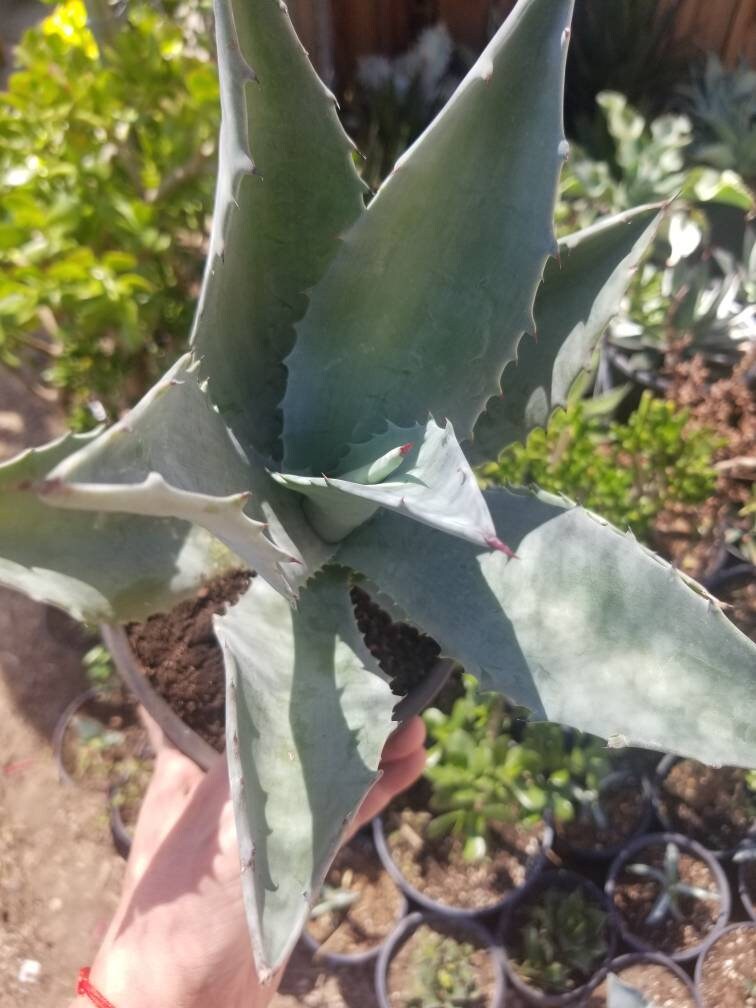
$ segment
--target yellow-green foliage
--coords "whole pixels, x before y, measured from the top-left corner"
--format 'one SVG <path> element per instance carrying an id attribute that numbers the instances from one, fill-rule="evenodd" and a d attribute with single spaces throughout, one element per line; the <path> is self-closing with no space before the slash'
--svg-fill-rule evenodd
<path id="1" fill-rule="evenodd" d="M 103 60 L 87 25 L 82 0 L 65 0 L 37 27 L 27 32 L 17 53 L 18 66 L 0 100 L 0 360 L 16 364 L 29 344 L 50 348 L 49 378 L 64 391 L 78 427 L 92 422 L 84 404 L 95 397 L 112 413 L 141 393 L 172 358 L 187 335 L 202 266 L 203 236 L 211 207 L 218 114 L 218 77 L 207 46 L 204 18 L 196 4 L 191 15 L 172 4 L 164 17 L 142 2 L 129 5 L 128 15 Z"/>
<path id="2" fill-rule="evenodd" d="M 640 538 L 646 536 L 654 519 L 664 507 L 678 503 L 694 504 L 705 500 L 714 490 L 716 474 L 712 464 L 714 454 L 722 442 L 712 431 L 690 426 L 688 412 L 644 392 L 639 406 L 626 423 L 612 422 L 608 428 L 580 401 L 555 414 L 546 429 L 535 429 L 524 444 L 513 444 L 503 452 L 498 462 L 483 467 L 480 474 L 485 482 L 518 485 L 535 484 L 549 491 L 563 494 L 596 511 L 620 528 L 630 527 Z"/>

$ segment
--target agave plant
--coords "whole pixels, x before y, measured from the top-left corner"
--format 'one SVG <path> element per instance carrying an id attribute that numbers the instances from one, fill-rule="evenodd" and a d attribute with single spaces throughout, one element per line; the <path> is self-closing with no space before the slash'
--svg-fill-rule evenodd
<path id="1" fill-rule="evenodd" d="M 680 904 L 683 899 L 716 902 L 720 902 L 720 895 L 717 891 L 686 883 L 681 880 L 679 871 L 680 849 L 674 842 L 668 842 L 665 847 L 662 868 L 657 868 L 644 862 L 630 864 L 625 867 L 626 872 L 642 878 L 652 880 L 658 887 L 658 895 L 646 919 L 646 923 L 651 926 L 658 925 L 668 916 L 679 922 L 684 921 L 685 917 Z"/>
<path id="2" fill-rule="evenodd" d="M 222 115 L 215 215 L 205 279 L 189 352 L 115 427 L 89 435 L 69 436 L 18 457 L 0 469 L 0 581 L 86 621 L 113 624 L 167 607 L 212 575 L 241 562 L 258 572 L 245 595 L 215 624 L 227 668 L 227 749 L 248 915 L 257 967 L 264 978 L 286 960 L 347 824 L 377 776 L 381 748 L 392 730 L 395 699 L 357 631 L 348 591 L 355 576 L 480 680 L 543 719 L 560 720 L 588 732 L 727 764 L 756 765 L 754 648 L 705 593 L 626 535 L 568 501 L 536 493 L 479 489 L 468 460 L 477 444 L 495 452 L 547 420 L 587 361 L 656 226 L 658 207 L 642 207 L 556 242 L 552 222 L 559 170 L 567 152 L 560 119 L 572 0 L 521 0 L 433 124 L 406 153 L 369 205 L 332 98 L 306 59 L 281 0 L 215 0 Z"/>

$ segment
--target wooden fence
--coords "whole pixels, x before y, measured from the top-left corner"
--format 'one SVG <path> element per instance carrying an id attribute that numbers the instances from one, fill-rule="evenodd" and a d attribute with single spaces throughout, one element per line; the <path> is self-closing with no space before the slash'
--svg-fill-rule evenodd
<path id="1" fill-rule="evenodd" d="M 456 41 L 477 49 L 485 40 L 491 10 L 504 14 L 514 5 L 514 0 L 288 0 L 301 36 L 324 75 L 329 79 L 335 74 L 342 81 L 349 77 L 359 56 L 371 53 L 395 54 L 407 48 L 422 28 L 439 20 L 445 21 Z M 727 64 L 732 65 L 744 58 L 756 66 L 756 0 L 658 0 L 662 3 L 679 3 L 678 36 L 686 38 L 701 50 L 718 52 Z"/>

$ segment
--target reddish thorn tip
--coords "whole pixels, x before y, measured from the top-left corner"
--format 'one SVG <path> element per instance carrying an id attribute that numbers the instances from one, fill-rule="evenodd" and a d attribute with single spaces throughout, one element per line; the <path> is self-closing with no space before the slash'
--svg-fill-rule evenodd
<path id="1" fill-rule="evenodd" d="M 399 448 L 400 456 L 404 457 L 409 454 L 413 447 L 414 447 L 414 443 L 410 442 L 403 445 Z"/>
<path id="2" fill-rule="evenodd" d="M 517 555 L 501 540 L 497 537 L 493 536 L 485 539 L 486 544 L 492 549 L 503 553 L 510 558 L 517 558 Z"/>

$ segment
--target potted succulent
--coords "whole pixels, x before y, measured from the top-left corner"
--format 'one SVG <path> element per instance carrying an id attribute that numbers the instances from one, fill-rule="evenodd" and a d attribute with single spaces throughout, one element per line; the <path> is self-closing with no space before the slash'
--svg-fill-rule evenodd
<path id="1" fill-rule="evenodd" d="M 607 977 L 594 987 L 587 998 L 583 1008 L 702 1008 L 692 981 L 679 965 L 660 953 L 624 953 L 609 964 Z M 616 990 L 617 981 L 635 993 L 636 1001 L 628 1000 L 626 1005 L 622 1003 Z"/>
<path id="2" fill-rule="evenodd" d="M 730 924 L 720 933 L 712 936 L 701 953 L 696 965 L 695 980 L 703 1008 L 756 1008 L 756 922 Z"/>
<path id="3" fill-rule="evenodd" d="M 541 723 L 529 725 L 520 744 L 523 784 L 517 789 L 521 800 L 533 810 L 549 816 L 554 823 L 555 843 L 558 852 L 577 859 L 605 861 L 614 857 L 627 841 L 649 828 L 652 812 L 650 797 L 642 769 L 636 765 L 632 754 L 624 750 L 609 750 L 599 738 L 563 729 L 560 725 Z"/>
<path id="4" fill-rule="evenodd" d="M 464 676 L 465 695 L 456 700 L 448 716 L 435 707 L 425 712 L 429 746 L 425 778 L 408 793 L 395 801 L 382 818 L 375 820 L 376 845 L 385 865 L 410 898 L 432 912 L 462 917 L 499 909 L 541 870 L 553 836 L 549 825 L 520 805 L 512 785 L 517 771 L 510 759 L 510 713 L 502 697 L 480 695 L 472 677 Z"/>
<path id="5" fill-rule="evenodd" d="M 611 865 L 606 886 L 622 936 L 631 947 L 643 951 L 660 951 L 679 963 L 694 960 L 711 934 L 721 931 L 729 919 L 731 902 L 727 880 L 717 860 L 700 845 L 678 834 L 660 833 L 645 835 L 628 844 Z"/>
<path id="6" fill-rule="evenodd" d="M 402 921 L 381 951 L 376 967 L 376 991 L 380 1008 L 503 1008 L 505 985 L 501 957 L 486 930 L 471 920 L 452 920 L 431 914 L 413 913 Z"/>
<path id="7" fill-rule="evenodd" d="M 505 953 L 505 964 L 510 984 L 529 1002 L 547 1008 L 556 1008 L 578 1001 L 586 996 L 591 984 L 604 973 L 613 952 L 615 937 L 607 900 L 591 882 L 571 872 L 561 870 L 543 874 L 502 912 L 499 933 Z"/>
<path id="8" fill-rule="evenodd" d="M 218 574 L 241 567 L 256 571 L 247 591 L 212 623 L 222 648 L 226 685 L 226 747 L 254 956 L 263 980 L 284 962 L 309 914 L 348 822 L 376 778 L 381 747 L 395 726 L 393 694 L 357 628 L 349 594 L 356 577 L 400 619 L 431 635 L 445 656 L 535 715 L 624 742 L 679 752 L 712 763 L 754 766 L 756 751 L 749 713 L 756 698 L 753 647 L 705 592 L 623 533 L 570 502 L 534 492 L 479 489 L 470 465 L 546 421 L 586 365 L 658 223 L 659 207 L 640 207 L 556 242 L 552 221 L 558 176 L 568 150 L 562 127 L 563 81 L 573 0 L 521 0 L 442 111 L 369 202 L 331 96 L 315 74 L 279 0 L 215 0 L 222 115 L 217 192 L 210 248 L 190 349 L 126 417 L 107 430 L 66 436 L 0 467 L 0 580 L 89 623 L 107 623 L 113 646 L 127 647 L 117 625 L 167 610 Z"/>
<path id="9" fill-rule="evenodd" d="M 401 891 L 381 865 L 369 836 L 363 832 L 356 835 L 338 854 L 326 877 L 318 900 L 312 910 L 302 936 L 304 943 L 314 952 L 317 960 L 331 967 L 365 964 L 377 956 L 381 947 L 407 911 L 407 903 Z"/>
<path id="10" fill-rule="evenodd" d="M 682 759 L 673 755 L 666 755 L 658 766 L 654 782 L 654 802 L 658 816 L 665 830 L 681 833 L 698 842 L 721 858 L 729 857 L 741 843 L 756 831 L 756 772 L 736 767 L 709 767 L 691 759 Z"/>

